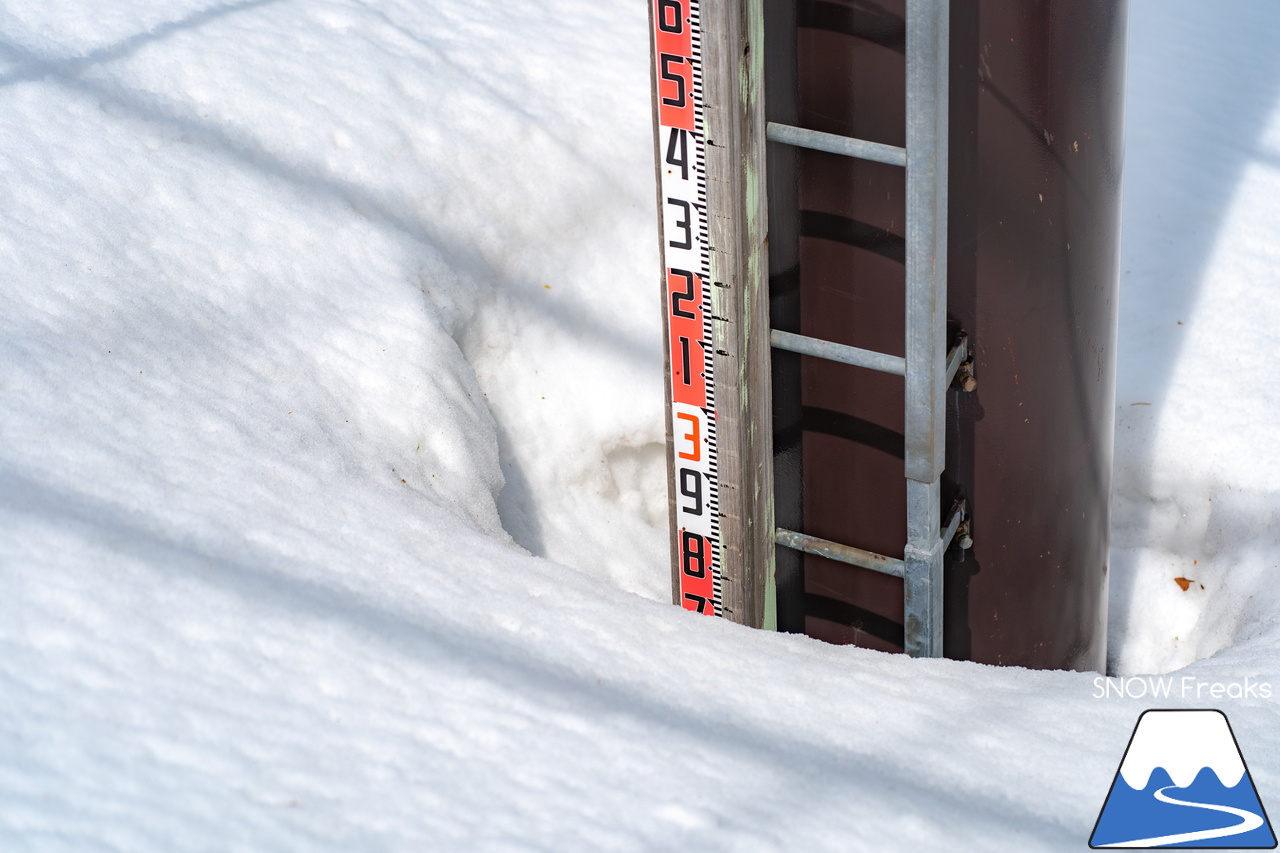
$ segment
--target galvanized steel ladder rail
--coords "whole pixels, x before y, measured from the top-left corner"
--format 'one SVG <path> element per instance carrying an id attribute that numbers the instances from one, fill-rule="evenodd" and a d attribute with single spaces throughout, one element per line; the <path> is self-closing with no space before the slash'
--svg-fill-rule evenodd
<path id="1" fill-rule="evenodd" d="M 947 286 L 946 275 L 947 237 L 949 0 L 908 0 L 906 22 L 906 148 L 898 147 L 770 122 L 767 127 L 767 140 L 906 168 L 906 337 L 905 358 L 777 330 L 770 331 L 770 344 L 775 348 L 905 377 L 905 463 L 908 540 L 901 560 L 780 528 L 776 529 L 776 544 L 904 579 L 904 650 L 913 656 L 940 657 L 943 651 L 943 556 L 964 517 L 964 504 L 957 503 L 942 526 L 940 483 L 944 465 L 946 393 L 969 354 L 963 338 L 948 351 L 946 323 Z"/>

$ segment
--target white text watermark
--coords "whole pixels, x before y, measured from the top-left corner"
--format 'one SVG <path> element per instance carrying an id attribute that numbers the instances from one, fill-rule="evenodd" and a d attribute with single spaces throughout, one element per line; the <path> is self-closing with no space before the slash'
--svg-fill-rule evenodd
<path id="1" fill-rule="evenodd" d="M 1093 681 L 1093 698 L 1100 699 L 1110 698 L 1151 699 L 1166 698 L 1183 700 L 1234 699 L 1271 699 L 1273 691 L 1270 683 L 1257 681 L 1247 677 L 1242 680 L 1222 681 L 1207 681 L 1194 676 L 1139 676 L 1117 677 L 1097 676 Z"/>

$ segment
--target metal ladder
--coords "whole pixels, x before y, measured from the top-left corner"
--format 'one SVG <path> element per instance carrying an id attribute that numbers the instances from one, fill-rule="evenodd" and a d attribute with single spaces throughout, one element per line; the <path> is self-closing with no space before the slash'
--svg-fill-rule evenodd
<path id="1" fill-rule="evenodd" d="M 946 273 L 947 241 L 949 0 L 907 0 L 906 31 L 906 148 L 898 147 L 770 122 L 766 134 L 768 141 L 906 167 L 906 358 L 771 329 L 770 344 L 774 348 L 905 377 L 905 463 L 908 540 L 901 560 L 777 527 L 775 544 L 904 579 L 904 651 L 918 657 L 940 657 L 943 652 L 943 556 L 965 518 L 964 502 L 956 502 L 942 524 L 940 480 L 944 465 L 946 392 L 970 354 L 964 337 L 948 350 L 946 323 L 947 288 Z"/>

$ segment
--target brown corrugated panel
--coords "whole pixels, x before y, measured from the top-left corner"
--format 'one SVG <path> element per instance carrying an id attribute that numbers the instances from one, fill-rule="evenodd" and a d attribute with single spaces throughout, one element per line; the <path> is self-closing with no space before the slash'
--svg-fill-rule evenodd
<path id="1" fill-rule="evenodd" d="M 974 548 L 947 556 L 945 653 L 950 657 L 1040 668 L 1101 669 L 1104 665 L 1120 186 L 1124 12 L 1123 0 L 955 0 L 952 12 L 948 318 L 953 332 L 965 331 L 975 352 L 976 392 L 950 394 L 944 508 L 957 496 L 969 499 Z M 770 246 L 775 327 L 902 356 L 904 173 L 898 168 L 808 151 L 770 156 Z M 905 540 L 905 483 L 902 464 L 903 395 L 901 378 L 808 358 L 775 356 L 775 440 L 779 463 L 779 517 L 814 535 L 900 558 Z M 905 144 L 903 3 L 864 0 L 770 1 L 767 94 L 771 120 L 897 145 Z M 901 650 L 902 584 L 897 579 L 818 558 L 779 557 L 779 626 L 833 642 Z"/>

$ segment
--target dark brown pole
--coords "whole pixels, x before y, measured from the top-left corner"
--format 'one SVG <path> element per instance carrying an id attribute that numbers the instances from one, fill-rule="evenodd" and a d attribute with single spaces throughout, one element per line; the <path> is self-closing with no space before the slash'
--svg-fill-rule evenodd
<path id="1" fill-rule="evenodd" d="M 949 329 L 966 332 L 975 355 L 976 392 L 950 395 L 943 501 L 968 499 L 973 549 L 948 556 L 945 591 L 945 652 L 950 657 L 1041 668 L 1101 669 L 1105 664 L 1106 594 L 1113 408 L 1125 5 L 1124 0 L 953 0 L 951 25 Z M 798 232 L 798 287 L 794 297 L 786 289 L 786 260 L 771 263 L 775 328 L 790 328 L 797 299 L 802 334 L 894 354 L 903 354 L 903 174 L 894 167 L 805 150 L 794 154 L 799 188 L 789 215 L 781 208 L 792 187 L 785 162 L 770 177 L 770 240 L 789 247 Z M 799 404 L 774 406 L 779 461 L 787 459 L 783 441 L 798 413 L 803 486 L 778 492 L 778 518 L 800 514 L 805 532 L 898 558 L 905 541 L 901 378 L 796 356 L 799 361 Z M 786 14 L 771 14 L 766 59 L 767 83 L 789 78 L 773 66 L 794 62 L 799 126 L 901 146 L 904 142 L 903 2 L 865 0 L 798 0 L 793 31 L 784 29 Z M 806 633 L 830 641 L 900 651 L 902 642 L 902 581 L 814 556 L 803 557 L 803 598 L 779 576 L 778 616 L 804 608 Z M 775 397 L 786 403 L 777 386 L 796 374 L 775 358 Z M 799 467 L 778 464 L 778 483 Z"/>
<path id="2" fill-rule="evenodd" d="M 785 145 L 768 145 L 767 157 L 769 224 L 768 238 L 770 327 L 799 334 L 801 326 L 798 209 L 799 149 Z M 772 387 L 775 517 L 776 527 L 793 530 L 803 530 L 803 480 L 801 355 L 776 348 L 772 352 Z M 763 0 L 767 50 L 765 70 L 766 120 L 791 125 L 797 124 L 796 44 L 794 37 L 770 41 L 770 33 L 796 33 L 796 0 Z M 798 634 L 805 632 L 804 555 L 790 548 L 776 549 L 777 630 Z"/>

